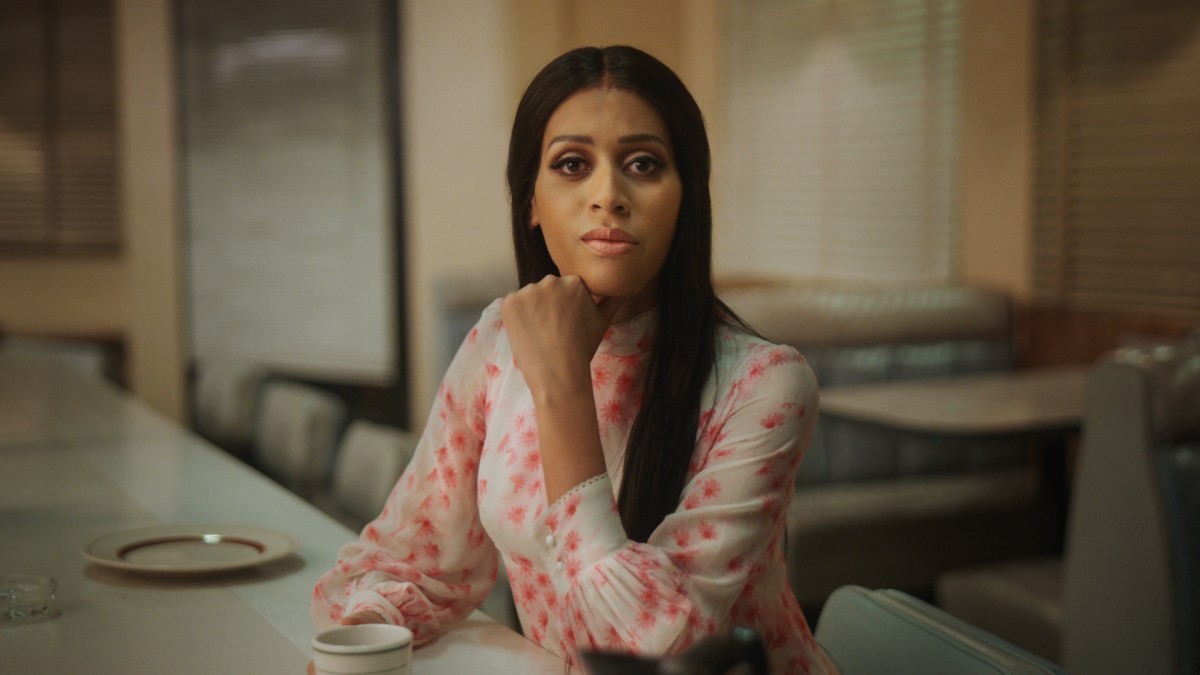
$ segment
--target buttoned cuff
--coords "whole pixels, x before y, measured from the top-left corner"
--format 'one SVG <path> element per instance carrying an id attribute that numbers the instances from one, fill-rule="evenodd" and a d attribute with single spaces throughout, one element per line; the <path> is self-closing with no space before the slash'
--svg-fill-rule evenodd
<path id="1" fill-rule="evenodd" d="M 629 541 L 619 518 L 610 477 L 605 473 L 584 481 L 560 497 L 546 512 L 542 520 L 535 529 L 544 566 L 549 572 L 557 591 L 561 594 L 566 592 L 580 572 L 624 546 Z"/>

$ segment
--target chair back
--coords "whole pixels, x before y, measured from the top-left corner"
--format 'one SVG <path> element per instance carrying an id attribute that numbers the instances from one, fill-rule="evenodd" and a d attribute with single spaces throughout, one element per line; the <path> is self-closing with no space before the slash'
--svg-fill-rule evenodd
<path id="1" fill-rule="evenodd" d="M 400 429 L 363 420 L 356 420 L 348 427 L 338 450 L 333 473 L 333 496 L 337 507 L 356 519 L 365 522 L 378 516 L 397 480 L 411 459 L 418 440 L 418 435 Z"/>
<path id="2" fill-rule="evenodd" d="M 221 447 L 235 454 L 242 455 L 246 452 L 252 439 L 259 390 L 268 373 L 264 366 L 249 362 L 202 359 L 196 361 L 192 405 L 194 426 L 199 433 Z"/>
<path id="3" fill-rule="evenodd" d="M 1200 573 L 1200 343 L 1185 342 L 1175 345 L 1121 349 L 1109 354 L 1096 366 L 1089 381 L 1082 448 L 1074 482 L 1065 561 L 1063 663 L 1070 671 L 1085 673 L 1198 673 L 1197 649 L 1200 642 L 1197 614 L 1200 610 L 1196 588 Z"/>
<path id="4" fill-rule="evenodd" d="M 1064 674 L 1062 669 L 993 635 L 959 620 L 919 599 L 893 589 L 869 590 L 859 586 L 848 585 L 835 590 L 821 611 L 815 637 L 844 675 L 873 675 L 879 673 L 922 673 L 926 675 Z"/>
<path id="5" fill-rule="evenodd" d="M 339 398 L 323 390 L 304 384 L 287 381 L 268 381 L 264 386 L 255 431 L 253 459 L 268 473 L 297 493 L 307 495 L 317 486 L 327 481 L 331 472 L 333 455 L 337 437 L 345 416 L 345 406 Z"/>

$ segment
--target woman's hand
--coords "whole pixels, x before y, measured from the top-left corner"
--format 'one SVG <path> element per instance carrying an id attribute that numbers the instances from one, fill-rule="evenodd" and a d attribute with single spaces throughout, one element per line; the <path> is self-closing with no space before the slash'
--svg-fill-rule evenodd
<path id="1" fill-rule="evenodd" d="M 594 299 L 579 276 L 547 276 L 537 283 L 529 284 L 504 298 L 502 315 L 516 362 L 535 398 L 585 387 L 590 391 L 591 385 L 590 362 L 621 303 L 621 299 L 609 298 Z"/>

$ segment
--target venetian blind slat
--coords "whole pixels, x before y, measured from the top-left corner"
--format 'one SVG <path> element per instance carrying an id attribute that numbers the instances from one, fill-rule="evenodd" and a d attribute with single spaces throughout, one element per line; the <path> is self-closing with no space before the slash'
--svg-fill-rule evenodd
<path id="1" fill-rule="evenodd" d="M 1200 105 L 1200 40 L 1194 27 L 1200 25 L 1200 7 L 1192 3 L 1146 3 L 1133 0 L 1049 0 L 1039 4 L 1037 112 L 1034 284 L 1039 297 L 1063 304 L 1118 309 L 1200 310 L 1200 120 L 1194 112 Z"/>
<path id="2" fill-rule="evenodd" d="M 959 35 L 959 3 L 913 0 L 885 3 L 803 2 L 756 0 L 728 5 L 728 157 L 723 158 L 721 201 L 717 215 L 722 259 L 731 273 L 826 279 L 945 280 L 952 274 L 957 202 Z"/>

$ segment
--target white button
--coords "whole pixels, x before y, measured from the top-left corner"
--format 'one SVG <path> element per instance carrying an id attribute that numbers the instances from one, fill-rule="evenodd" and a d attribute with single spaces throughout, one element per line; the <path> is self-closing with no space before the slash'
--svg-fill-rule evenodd
<path id="1" fill-rule="evenodd" d="M 547 547 L 552 547 L 554 544 L 554 537 L 552 534 L 548 534 L 545 538 L 545 543 Z"/>
<path id="2" fill-rule="evenodd" d="M 558 560 L 555 564 L 556 569 L 560 570 L 562 569 L 564 565 L 562 560 Z"/>

